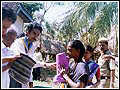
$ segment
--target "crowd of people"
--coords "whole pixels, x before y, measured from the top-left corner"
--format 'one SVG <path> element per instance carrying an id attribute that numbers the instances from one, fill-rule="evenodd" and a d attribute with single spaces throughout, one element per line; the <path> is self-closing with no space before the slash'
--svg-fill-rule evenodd
<path id="1" fill-rule="evenodd" d="M 55 63 L 57 62 L 52 63 L 40 62 L 35 60 L 34 53 L 37 46 L 35 42 L 36 42 L 38 37 L 42 32 L 43 30 L 40 24 L 36 22 L 32 22 L 27 26 L 25 35 L 22 37 L 17 38 L 17 34 L 15 30 L 10 26 L 15 23 L 17 17 L 13 10 L 8 7 L 2 7 L 2 88 L 33 88 L 33 77 L 32 72 L 34 68 L 43 67 L 51 68 L 55 69 L 57 64 Z M 101 54 L 98 60 L 98 63 L 94 60 L 91 58 L 93 54 L 94 49 L 89 45 L 85 45 L 79 40 L 74 40 L 70 41 L 67 45 L 66 52 L 64 52 L 69 59 L 70 60 L 71 58 L 75 60 L 74 61 L 69 63 L 69 72 L 66 72 L 64 68 L 64 64 L 59 70 L 62 77 L 65 81 L 66 82 L 60 82 L 60 88 L 114 88 L 115 80 L 115 63 L 118 62 L 112 54 L 108 47 L 108 39 L 106 38 L 100 38 L 98 41 L 98 45 L 100 50 L 100 54 Z M 23 75 L 27 77 L 23 77 L 25 78 L 29 78 L 29 80 L 27 83 L 23 83 L 19 82 L 14 78 L 9 75 L 9 70 L 13 64 L 16 60 L 22 58 L 21 53 L 27 55 L 35 61 L 35 63 L 32 67 L 28 67 L 30 68 L 30 75 Z M 93 79 L 95 75 L 97 81 L 94 83 L 93 84 Z M 23 66 L 27 67 L 26 64 Z M 15 67 L 16 73 L 17 71 Z"/>

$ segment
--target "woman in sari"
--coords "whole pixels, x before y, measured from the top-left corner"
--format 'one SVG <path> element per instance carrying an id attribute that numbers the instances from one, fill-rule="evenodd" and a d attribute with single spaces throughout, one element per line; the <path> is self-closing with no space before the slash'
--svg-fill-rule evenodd
<path id="1" fill-rule="evenodd" d="M 100 69 L 98 64 L 91 59 L 92 53 L 93 53 L 93 49 L 90 45 L 86 45 L 85 48 L 84 61 L 89 67 L 89 77 L 88 82 L 86 88 L 96 88 L 100 83 Z M 97 82 L 94 84 L 92 81 L 92 80 L 95 74 Z"/>
<path id="2" fill-rule="evenodd" d="M 72 58 L 75 60 L 69 64 L 69 74 L 65 72 L 65 70 L 63 67 L 60 72 L 64 79 L 67 84 L 67 88 L 84 88 L 87 84 L 89 72 L 88 66 L 84 63 L 86 62 L 83 62 L 82 58 L 83 58 L 85 50 L 84 46 L 81 41 L 77 40 L 72 40 L 74 41 L 70 41 L 67 46 L 67 56 L 69 56 L 69 59 Z"/>

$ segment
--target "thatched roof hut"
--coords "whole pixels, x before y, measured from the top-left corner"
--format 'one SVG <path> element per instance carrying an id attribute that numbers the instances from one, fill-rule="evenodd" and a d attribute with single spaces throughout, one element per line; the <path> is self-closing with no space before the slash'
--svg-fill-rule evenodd
<path id="1" fill-rule="evenodd" d="M 54 40 L 42 40 L 41 51 L 49 54 L 57 54 L 61 52 L 65 52 L 65 49 L 62 43 L 58 41 Z"/>

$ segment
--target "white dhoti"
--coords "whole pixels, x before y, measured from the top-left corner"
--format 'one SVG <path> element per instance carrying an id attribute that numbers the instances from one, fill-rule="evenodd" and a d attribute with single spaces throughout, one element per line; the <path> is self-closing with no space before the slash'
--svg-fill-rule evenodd
<path id="1" fill-rule="evenodd" d="M 2 88 L 9 88 L 10 80 L 9 73 L 8 75 L 8 70 L 7 70 L 3 72 L 2 73 Z"/>

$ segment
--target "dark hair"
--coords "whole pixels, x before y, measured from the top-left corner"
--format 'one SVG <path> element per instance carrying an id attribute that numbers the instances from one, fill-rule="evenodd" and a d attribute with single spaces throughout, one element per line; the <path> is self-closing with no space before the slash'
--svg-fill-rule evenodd
<path id="1" fill-rule="evenodd" d="M 98 43 L 106 43 L 104 44 L 108 45 L 108 41 L 101 41 Z"/>
<path id="2" fill-rule="evenodd" d="M 36 29 L 40 30 L 40 34 L 42 32 L 42 28 L 40 24 L 36 22 L 33 22 L 28 25 L 26 30 L 30 33 L 33 29 L 33 28 L 37 28 Z"/>
<path id="3" fill-rule="evenodd" d="M 93 53 L 94 49 L 93 50 L 92 46 L 88 45 L 85 45 L 85 49 L 89 51 L 91 53 Z"/>
<path id="4" fill-rule="evenodd" d="M 93 47 L 89 45 L 85 45 L 85 50 L 87 50 L 91 53 L 91 57 L 89 57 L 93 60 L 94 60 L 94 56 L 93 51 L 94 53 L 94 48 L 91 48 Z"/>
<path id="5" fill-rule="evenodd" d="M 75 50 L 80 49 L 80 54 L 79 55 L 78 62 L 81 62 L 85 52 L 85 49 L 83 43 L 79 40 L 74 40 L 70 42 L 70 43 L 72 47 L 73 48 L 77 49 Z"/>
<path id="6" fill-rule="evenodd" d="M 12 20 L 12 24 L 15 23 L 17 17 L 13 10 L 10 8 L 6 6 L 7 7 L 2 7 L 2 19 L 3 21 L 6 17 L 7 18 Z"/>

